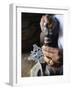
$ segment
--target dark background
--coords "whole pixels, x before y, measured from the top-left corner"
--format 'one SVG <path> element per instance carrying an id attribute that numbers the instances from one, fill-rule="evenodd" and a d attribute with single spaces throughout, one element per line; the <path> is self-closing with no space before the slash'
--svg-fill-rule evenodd
<path id="1" fill-rule="evenodd" d="M 33 43 L 34 44 L 38 44 L 36 45 L 40 46 L 40 31 L 41 33 L 40 24 L 40 20 L 42 16 L 42 14 L 37 13 L 39 14 L 36 13 L 22 13 L 21 16 L 21 26 L 22 34 L 21 32 L 22 36 L 21 34 L 22 38 L 21 36 L 22 44 L 21 42 L 22 46 L 22 53 L 28 52 L 32 50 Z M 43 13 L 43 15 L 44 15 L 44 14 Z"/>

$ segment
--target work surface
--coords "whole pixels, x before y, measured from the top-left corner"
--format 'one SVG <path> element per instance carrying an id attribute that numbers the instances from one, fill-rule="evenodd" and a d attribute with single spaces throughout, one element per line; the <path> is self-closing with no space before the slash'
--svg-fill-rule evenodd
<path id="1" fill-rule="evenodd" d="M 22 77 L 26 77 L 30 76 L 30 71 L 32 68 L 32 67 L 37 63 L 31 60 L 31 61 L 28 60 L 29 54 L 30 53 L 27 53 L 22 55 L 21 66 L 21 75 Z"/>

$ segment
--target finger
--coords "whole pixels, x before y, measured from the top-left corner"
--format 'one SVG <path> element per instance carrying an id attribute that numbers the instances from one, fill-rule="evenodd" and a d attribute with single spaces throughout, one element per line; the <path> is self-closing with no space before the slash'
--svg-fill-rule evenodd
<path id="1" fill-rule="evenodd" d="M 49 57 L 48 59 L 45 55 L 44 58 L 44 59 L 46 63 L 49 63 Z"/>
<path id="2" fill-rule="evenodd" d="M 49 65 L 53 65 L 54 64 L 53 61 L 46 57 L 44 57 L 45 62 Z"/>
<path id="3" fill-rule="evenodd" d="M 52 58 L 55 56 L 51 53 L 46 51 L 43 51 L 44 56 Z"/>
<path id="4" fill-rule="evenodd" d="M 55 62 L 59 62 L 59 55 L 55 53 L 55 54 L 49 52 L 43 51 L 44 56 L 50 58 L 51 59 Z"/>
<path id="5" fill-rule="evenodd" d="M 45 20 L 44 21 L 44 16 L 42 16 L 40 23 L 41 21 L 41 25 L 44 24 Z"/>
<path id="6" fill-rule="evenodd" d="M 47 15 L 44 16 L 45 23 L 48 23 Z"/>
<path id="7" fill-rule="evenodd" d="M 48 21 L 47 19 L 47 15 L 43 15 L 40 22 L 41 30 L 43 31 L 45 29 L 43 29 L 46 25 Z"/>
<path id="8" fill-rule="evenodd" d="M 46 46 L 42 48 L 44 49 L 43 50 L 47 51 L 48 52 L 54 53 L 58 54 L 59 52 L 60 51 L 56 48 L 54 48 Z"/>
<path id="9" fill-rule="evenodd" d="M 45 19 L 44 21 L 44 16 L 42 16 L 40 23 L 41 30 L 43 31 L 44 30 L 43 27 L 44 29 L 44 25 Z"/>
<path id="10" fill-rule="evenodd" d="M 54 65 L 54 62 L 51 60 L 50 59 L 49 65 Z"/>

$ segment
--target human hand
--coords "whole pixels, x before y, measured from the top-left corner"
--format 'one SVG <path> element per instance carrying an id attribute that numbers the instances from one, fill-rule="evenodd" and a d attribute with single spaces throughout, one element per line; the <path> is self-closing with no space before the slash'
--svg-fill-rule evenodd
<path id="1" fill-rule="evenodd" d="M 44 59 L 47 64 L 56 66 L 60 65 L 63 61 L 63 51 L 62 50 L 58 48 L 54 48 L 46 46 L 42 46 L 42 51 L 44 55 Z"/>
<path id="2" fill-rule="evenodd" d="M 44 28 L 48 22 L 48 18 L 47 15 L 43 15 L 41 18 L 40 25 L 42 32 L 44 29 Z"/>

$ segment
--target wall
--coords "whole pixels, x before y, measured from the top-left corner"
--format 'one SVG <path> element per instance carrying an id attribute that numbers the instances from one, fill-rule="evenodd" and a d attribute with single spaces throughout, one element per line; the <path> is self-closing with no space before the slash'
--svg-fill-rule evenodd
<path id="1" fill-rule="evenodd" d="M 25 5 L 26 6 L 32 6 L 47 7 L 49 6 L 54 7 L 66 7 L 70 8 L 71 14 L 69 18 L 70 20 L 69 24 L 71 25 L 72 23 L 72 5 L 71 0 L 0 0 L 0 90 L 1 90 L 5 89 L 3 90 L 10 89 L 8 90 L 15 89 L 19 89 L 17 90 L 22 89 L 31 90 L 29 89 L 33 90 L 36 89 L 43 89 L 41 90 L 46 89 L 52 89 L 50 90 L 54 89 L 52 90 L 56 89 L 54 90 L 59 89 L 59 90 L 64 89 L 71 89 L 71 83 L 60 84 L 59 86 L 59 84 L 45 85 L 39 85 L 35 86 L 37 85 L 28 86 L 24 86 L 24 88 L 20 87 L 13 87 L 12 89 L 11 85 L 10 87 L 8 83 L 9 78 L 8 80 L 9 74 L 9 4 L 12 3 L 21 3 Z M 71 27 L 68 32 L 69 34 L 67 40 L 68 38 L 68 45 L 69 59 L 71 59 L 71 54 L 72 52 L 71 53 L 72 46 L 71 48 L 72 44 L 71 37 L 72 36 L 72 32 Z M 72 78 L 71 79 L 72 81 Z"/>

